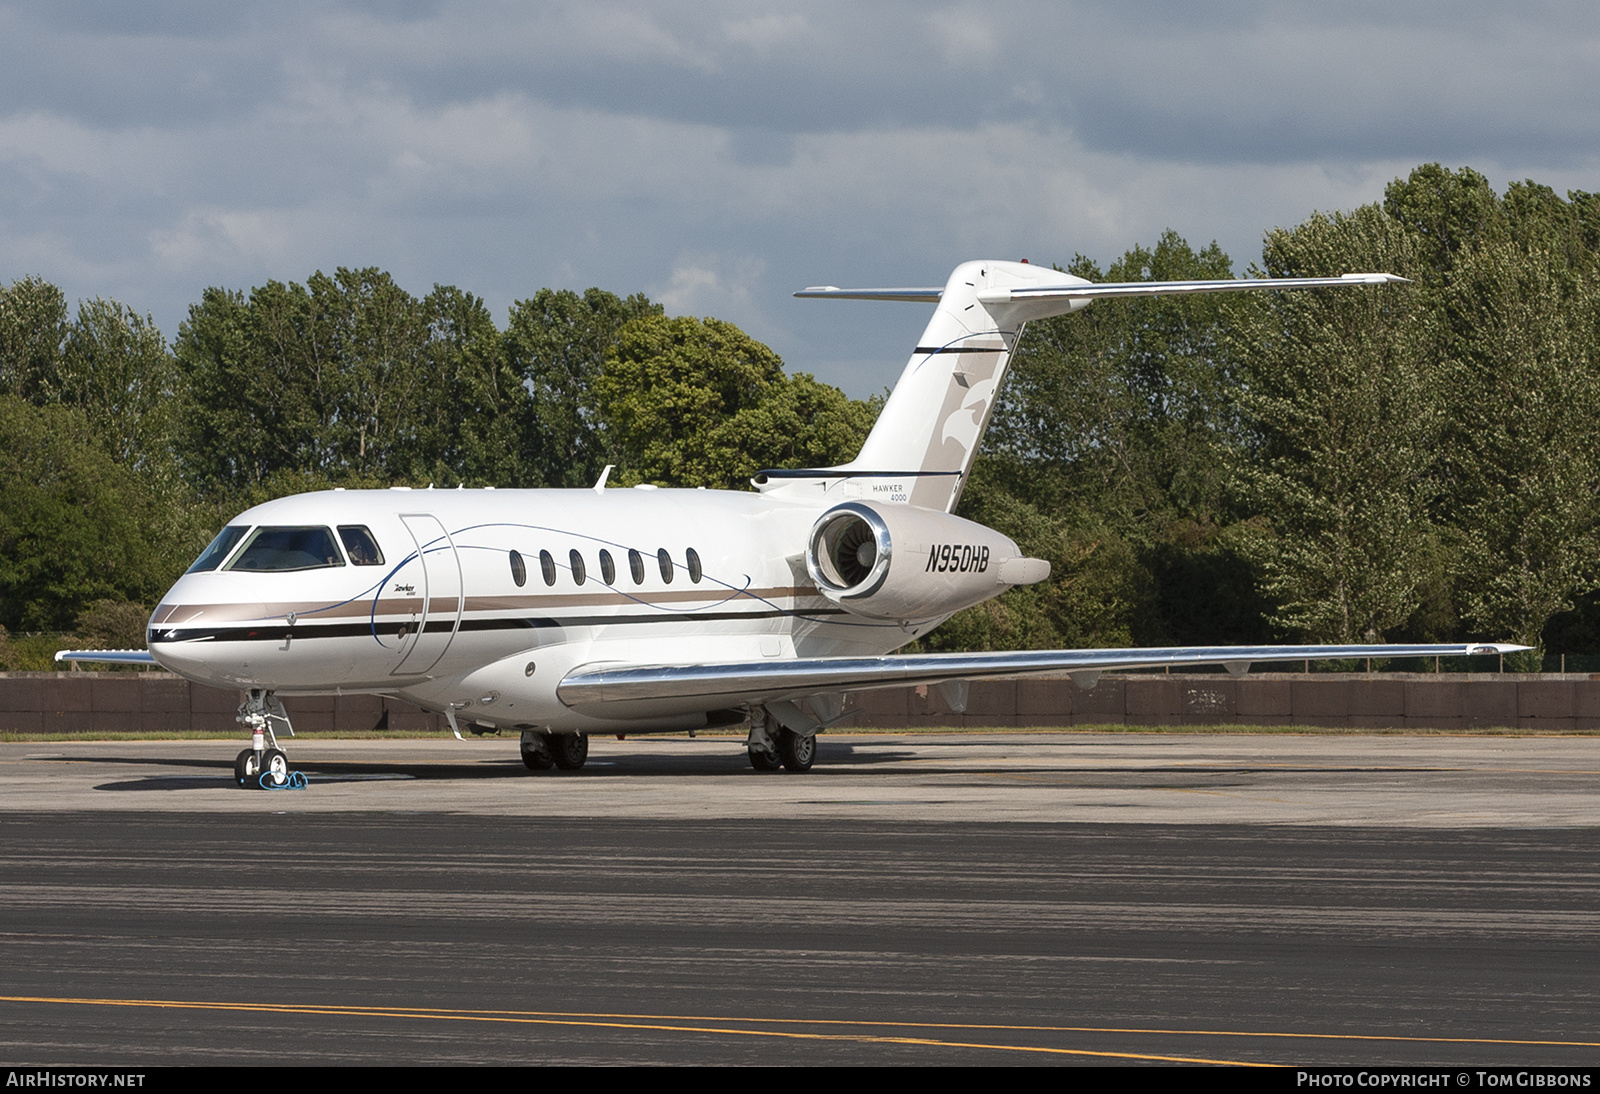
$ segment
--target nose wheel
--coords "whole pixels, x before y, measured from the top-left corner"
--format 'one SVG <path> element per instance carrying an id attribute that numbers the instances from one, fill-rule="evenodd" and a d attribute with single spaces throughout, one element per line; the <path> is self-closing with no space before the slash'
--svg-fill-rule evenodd
<path id="1" fill-rule="evenodd" d="M 292 725 L 282 704 L 273 693 L 252 689 L 239 708 L 236 721 L 251 728 L 252 746 L 240 752 L 235 760 L 234 773 L 236 785 L 246 789 L 279 789 L 290 785 L 303 786 L 305 779 L 290 769 L 286 753 L 278 746 L 273 723 L 278 722 L 293 736 Z"/>

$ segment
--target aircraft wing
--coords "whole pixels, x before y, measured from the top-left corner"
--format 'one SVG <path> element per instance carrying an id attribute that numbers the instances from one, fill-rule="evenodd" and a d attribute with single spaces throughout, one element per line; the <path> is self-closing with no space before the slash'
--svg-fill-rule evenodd
<path id="1" fill-rule="evenodd" d="M 71 650 L 56 652 L 54 659 L 57 663 L 78 662 L 149 665 L 153 666 L 158 664 L 148 650 Z"/>
<path id="2" fill-rule="evenodd" d="M 810 695 L 969 680 L 1000 679 L 1050 674 L 1069 674 L 1088 687 L 1105 670 L 1219 664 L 1240 675 L 1253 663 L 1313 660 L 1487 655 L 1518 651 L 1528 647 L 1504 644 L 1472 643 L 1468 644 L 1308 646 L 1203 647 L 957 653 L 856 658 L 820 658 L 690 665 L 633 666 L 617 663 L 583 666 L 570 672 L 557 687 L 557 695 L 566 706 L 597 714 L 635 704 L 705 702 L 711 706 L 803 698 Z"/>

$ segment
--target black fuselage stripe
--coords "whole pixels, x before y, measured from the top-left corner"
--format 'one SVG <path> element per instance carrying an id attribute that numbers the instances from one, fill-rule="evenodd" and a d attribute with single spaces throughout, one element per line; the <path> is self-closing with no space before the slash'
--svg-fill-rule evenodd
<path id="1" fill-rule="evenodd" d="M 424 633 L 436 634 L 454 631 L 486 631 L 575 627 L 594 627 L 685 622 L 709 622 L 849 614 L 838 608 L 820 608 L 805 610 L 703 612 L 671 614 L 559 617 L 523 617 L 462 620 L 458 629 L 453 618 L 428 619 Z M 195 641 L 272 641 L 359 637 L 371 637 L 375 631 L 372 623 L 312 624 L 210 628 L 151 628 L 148 636 L 151 643 Z M 377 632 L 385 637 L 394 637 L 401 624 L 393 620 L 378 624 Z"/>

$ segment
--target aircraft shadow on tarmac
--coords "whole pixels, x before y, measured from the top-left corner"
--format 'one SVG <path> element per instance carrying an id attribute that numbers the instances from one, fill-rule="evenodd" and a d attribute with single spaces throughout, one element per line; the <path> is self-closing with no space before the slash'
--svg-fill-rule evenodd
<path id="1" fill-rule="evenodd" d="M 675 754 L 629 752 L 624 745 L 595 754 L 581 771 L 528 771 L 513 754 L 471 757 L 459 762 L 383 759 L 382 742 L 374 742 L 373 754 L 344 760 L 297 757 L 291 768 L 304 774 L 311 784 L 412 780 L 454 782 L 489 780 L 608 779 L 691 777 L 728 779 L 825 777 L 897 766 L 908 776 L 942 775 L 986 781 L 998 776 L 1079 789 L 1219 791 L 1247 787 L 1265 773 L 1279 778 L 1303 775 L 1321 779 L 1333 773 L 1403 777 L 1442 769 L 1414 765 L 1374 768 L 1369 765 L 1270 765 L 1270 771 L 1250 762 L 1196 766 L 1187 764 L 1129 767 L 1088 757 L 1063 768 L 1058 761 L 1019 765 L 1014 756 L 997 765 L 942 764 L 923 749 L 897 748 L 880 741 L 865 749 L 846 741 L 831 741 L 819 751 L 818 766 L 804 777 L 787 772 L 763 773 L 751 769 L 742 749 L 690 746 Z M 90 761 L 120 767 L 157 767 L 162 772 L 97 784 L 94 789 L 115 792 L 209 790 L 233 784 L 232 764 L 179 755 L 133 757 L 102 754 Z M 940 750 L 948 746 L 960 752 L 961 742 L 940 742 Z"/>
<path id="2" fill-rule="evenodd" d="M 784 778 L 825 776 L 829 769 L 876 767 L 908 762 L 914 754 L 909 750 L 875 748 L 864 752 L 847 742 L 833 742 L 820 749 L 817 768 L 801 777 L 786 772 L 766 773 L 753 771 L 742 749 L 725 751 L 687 750 L 681 755 L 641 754 L 615 750 L 593 756 L 581 771 L 531 771 L 525 768 L 514 752 L 505 757 L 484 758 L 466 762 L 383 760 L 381 742 L 376 742 L 371 759 L 331 760 L 291 758 L 291 768 L 304 774 L 312 785 L 320 783 L 401 780 L 449 781 L 651 777 L 681 775 L 730 778 Z M 205 790 L 233 784 L 232 762 L 177 756 L 99 756 L 87 758 L 92 763 L 164 768 L 164 773 L 97 784 L 93 789 L 105 791 L 164 791 Z M 173 768 L 193 770 L 194 774 L 171 774 Z M 66 762 L 85 762 L 79 756 Z"/>

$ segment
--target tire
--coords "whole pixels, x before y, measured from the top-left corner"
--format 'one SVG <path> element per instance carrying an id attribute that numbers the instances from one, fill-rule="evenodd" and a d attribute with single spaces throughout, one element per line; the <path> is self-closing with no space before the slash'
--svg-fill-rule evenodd
<path id="1" fill-rule="evenodd" d="M 778 753 L 783 767 L 792 772 L 805 772 L 811 769 L 816 757 L 817 745 L 816 736 L 803 736 L 788 730 L 782 730 L 778 735 Z"/>
<path id="2" fill-rule="evenodd" d="M 587 760 L 588 750 L 588 736 L 580 733 L 551 734 L 551 753 L 555 766 L 562 770 L 577 770 L 582 768 Z"/>
<path id="3" fill-rule="evenodd" d="M 267 749 L 263 754 L 261 772 L 258 779 L 262 782 L 281 787 L 287 783 L 290 771 L 286 755 L 281 749 Z"/>
<path id="4" fill-rule="evenodd" d="M 522 761 L 529 770 L 538 771 L 550 769 L 555 763 L 550 734 L 528 731 L 523 734 L 520 747 Z"/>
<path id="5" fill-rule="evenodd" d="M 245 749 L 238 754 L 235 762 L 234 775 L 236 783 L 240 788 L 259 789 L 259 777 L 260 769 L 257 762 L 256 754 L 253 749 Z"/>
<path id="6" fill-rule="evenodd" d="M 775 753 L 751 747 L 747 750 L 750 763 L 755 770 L 761 772 L 774 772 L 780 770 L 782 766 L 782 762 L 779 756 Z"/>

